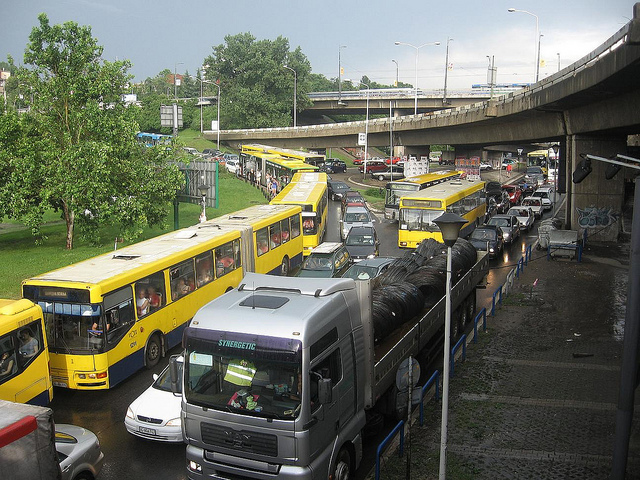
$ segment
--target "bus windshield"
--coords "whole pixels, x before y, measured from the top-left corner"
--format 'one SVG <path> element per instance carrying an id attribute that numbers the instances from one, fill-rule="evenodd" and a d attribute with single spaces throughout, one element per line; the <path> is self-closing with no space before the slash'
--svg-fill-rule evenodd
<path id="1" fill-rule="evenodd" d="M 184 370 L 184 393 L 188 403 L 218 410 L 288 420 L 292 420 L 299 415 L 302 394 L 301 357 L 301 345 L 299 341 L 287 339 L 254 335 L 233 334 L 233 339 L 229 333 L 188 328 L 185 334 L 187 341 Z"/>
<path id="2" fill-rule="evenodd" d="M 102 322 L 100 305 L 94 304 L 84 304 L 49 302 L 38 302 L 43 311 L 50 351 L 75 351 L 80 350 L 93 351 L 103 346 L 105 327 Z"/>
<path id="3" fill-rule="evenodd" d="M 439 229 L 433 221 L 444 213 L 440 210 L 437 211 L 429 210 L 409 209 L 401 210 L 400 228 L 410 230 L 434 232 L 440 231 Z"/>

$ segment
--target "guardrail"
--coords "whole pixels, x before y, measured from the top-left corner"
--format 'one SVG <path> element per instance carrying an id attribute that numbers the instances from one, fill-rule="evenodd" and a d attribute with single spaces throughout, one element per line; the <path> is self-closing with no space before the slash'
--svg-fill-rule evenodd
<path id="1" fill-rule="evenodd" d="M 380 480 L 380 455 L 385 446 L 400 432 L 400 442 L 399 455 L 402 456 L 403 454 L 404 440 L 404 421 L 401 420 L 394 428 L 390 433 L 379 445 L 376 452 L 376 456 L 375 479 Z"/>
<path id="2" fill-rule="evenodd" d="M 435 382 L 435 397 L 437 402 L 440 398 L 439 389 L 439 382 L 440 374 L 437 369 L 430 378 L 422 388 L 421 393 L 421 397 L 419 406 L 420 416 L 420 426 L 423 426 L 424 416 L 424 398 L 429 387 Z"/>
<path id="3" fill-rule="evenodd" d="M 483 307 L 481 310 L 476 316 L 474 320 L 474 343 L 477 343 L 477 336 L 478 338 L 477 330 L 477 326 L 481 316 L 482 316 L 483 320 L 483 331 L 487 332 L 486 331 L 487 327 L 487 313 L 486 308 Z"/>
<path id="4" fill-rule="evenodd" d="M 458 341 L 451 350 L 450 361 L 450 378 L 454 377 L 455 354 L 461 346 L 462 348 L 462 361 L 466 360 L 466 343 L 467 335 L 463 334 Z"/>

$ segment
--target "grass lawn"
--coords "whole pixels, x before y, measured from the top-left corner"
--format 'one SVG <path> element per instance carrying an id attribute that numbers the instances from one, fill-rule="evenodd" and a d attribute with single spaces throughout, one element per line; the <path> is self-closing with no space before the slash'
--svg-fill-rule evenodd
<path id="1" fill-rule="evenodd" d="M 111 228 L 106 228 L 100 232 L 100 238 L 97 245 L 76 235 L 73 250 L 69 251 L 65 249 L 66 226 L 58 213 L 51 211 L 45 215 L 46 222 L 41 231 L 47 238 L 37 244 L 29 229 L 23 227 L 19 222 L 0 218 L 0 264 L 4 266 L 0 279 L 0 298 L 20 298 L 21 280 L 113 250 L 117 231 Z M 240 180 L 233 175 L 221 170 L 219 177 L 219 209 L 207 208 L 207 219 L 242 209 L 254 204 L 263 204 L 267 203 L 261 192 Z M 181 203 L 179 210 L 179 227 L 183 228 L 197 223 L 200 212 L 200 205 Z M 145 229 L 141 237 L 135 240 L 140 241 L 174 230 L 173 205 L 167 205 L 168 215 L 165 228 L 157 226 Z M 119 243 L 119 249 L 127 243 Z"/>
<path id="2" fill-rule="evenodd" d="M 192 147 L 196 149 L 201 152 L 206 148 L 213 149 L 217 149 L 217 142 L 205 139 L 201 132 L 190 129 L 186 129 L 179 132 L 178 135 L 179 140 L 186 146 Z M 238 153 L 236 152 L 224 147 L 223 148 L 222 144 L 220 150 L 224 152 L 229 151 L 229 153 Z"/>

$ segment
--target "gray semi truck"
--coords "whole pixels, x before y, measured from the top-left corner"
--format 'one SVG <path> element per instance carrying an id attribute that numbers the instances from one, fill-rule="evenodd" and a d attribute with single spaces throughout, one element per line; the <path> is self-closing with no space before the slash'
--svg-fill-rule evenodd
<path id="1" fill-rule="evenodd" d="M 391 412 L 401 396 L 394 384 L 401 363 L 409 357 L 434 348 L 443 335 L 445 318 L 445 297 L 440 298 L 434 306 L 407 321 L 383 338 L 376 337 L 372 315 L 372 281 L 355 281 L 351 279 L 309 279 L 247 274 L 239 287 L 212 301 L 197 312 L 183 336 L 184 360 L 182 419 L 186 448 L 187 473 L 189 478 L 320 479 L 347 479 L 358 467 L 362 458 L 363 431 L 372 411 Z M 478 252 L 476 262 L 452 287 L 453 335 L 473 315 L 476 305 L 476 288 L 481 284 L 488 270 L 488 258 L 485 252 Z"/>

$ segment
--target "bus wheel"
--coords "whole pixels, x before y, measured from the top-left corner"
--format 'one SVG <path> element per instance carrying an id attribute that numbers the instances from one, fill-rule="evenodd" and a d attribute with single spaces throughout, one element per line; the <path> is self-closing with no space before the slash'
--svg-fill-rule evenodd
<path id="1" fill-rule="evenodd" d="M 150 337 L 150 338 L 147 344 L 146 351 L 146 364 L 147 368 L 151 368 L 157 365 L 159 361 L 161 354 L 161 345 L 159 337 L 156 333 Z"/>
<path id="2" fill-rule="evenodd" d="M 289 260 L 287 256 L 286 256 L 282 258 L 281 269 L 281 276 L 287 276 L 289 275 L 290 267 Z"/>
<path id="3" fill-rule="evenodd" d="M 333 475 L 330 477 L 334 480 L 348 480 L 350 476 L 351 462 L 351 457 L 349 452 L 346 448 L 342 448 L 339 453 L 335 464 L 333 470 Z"/>

